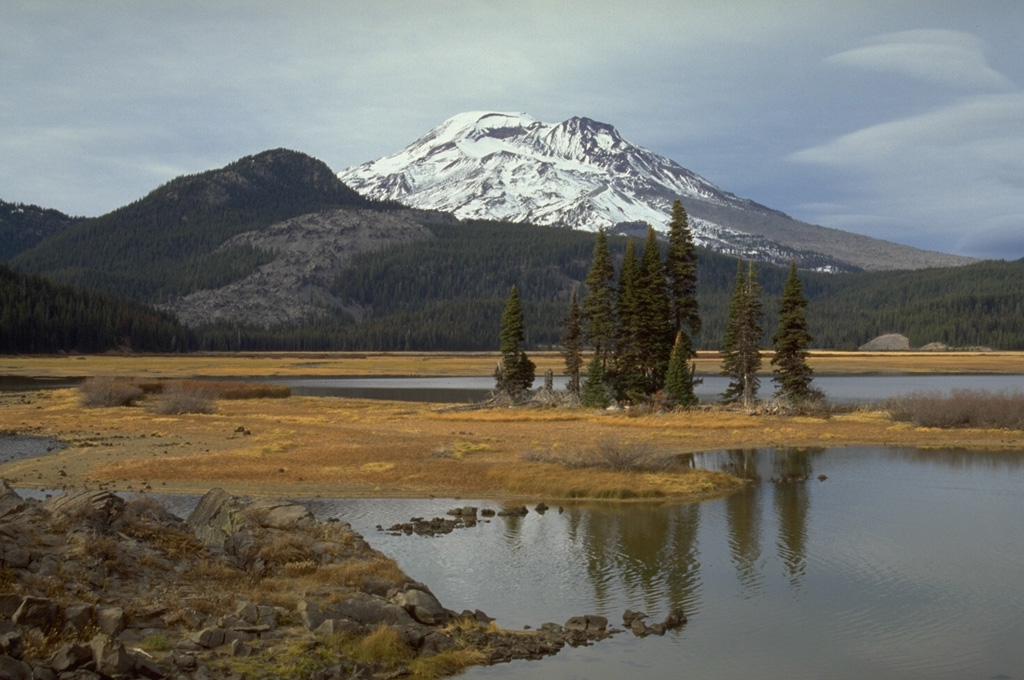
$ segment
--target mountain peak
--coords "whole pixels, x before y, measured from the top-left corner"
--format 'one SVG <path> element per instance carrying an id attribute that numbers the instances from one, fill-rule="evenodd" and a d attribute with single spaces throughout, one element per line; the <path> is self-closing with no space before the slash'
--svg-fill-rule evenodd
<path id="1" fill-rule="evenodd" d="M 543 123 L 524 113 L 474 111 L 454 115 L 399 152 L 337 173 L 346 184 L 369 199 L 395 201 L 412 207 L 444 211 L 463 219 L 487 219 L 560 226 L 593 231 L 626 223 L 647 223 L 659 231 L 667 231 L 673 202 L 680 199 L 687 211 L 696 243 L 733 256 L 785 264 L 794 259 L 803 267 L 832 270 L 912 268 L 966 263 L 969 259 L 936 254 L 798 222 L 779 212 L 727 192 L 672 160 L 626 141 L 612 125 L 577 115 L 555 124 Z"/>

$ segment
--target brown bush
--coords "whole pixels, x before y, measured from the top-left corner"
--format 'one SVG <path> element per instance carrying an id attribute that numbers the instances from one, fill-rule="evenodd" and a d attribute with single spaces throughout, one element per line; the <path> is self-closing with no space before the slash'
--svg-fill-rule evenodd
<path id="1" fill-rule="evenodd" d="M 166 415 L 177 415 L 191 413 L 209 414 L 215 412 L 216 408 L 214 400 L 206 391 L 197 389 L 192 384 L 174 383 L 165 388 L 159 397 L 154 408 L 155 413 Z"/>
<path id="2" fill-rule="evenodd" d="M 916 392 L 886 400 L 885 407 L 893 419 L 902 422 L 910 422 L 921 427 L 951 428 L 1024 429 L 1024 392 L 992 392 L 987 390 L 955 389 L 948 395 L 937 392 Z"/>
<path id="3" fill-rule="evenodd" d="M 266 383 L 254 383 L 242 381 L 207 380 L 177 380 L 166 383 L 163 388 L 164 393 L 172 389 L 184 389 L 195 393 L 204 395 L 210 399 L 227 399 L 231 400 L 244 399 L 285 398 L 291 396 L 291 389 L 285 385 L 273 385 Z"/>
<path id="4" fill-rule="evenodd" d="M 143 391 L 136 383 L 107 376 L 100 376 L 85 380 L 80 386 L 81 404 L 86 407 L 108 407 L 131 406 L 143 396 Z"/>

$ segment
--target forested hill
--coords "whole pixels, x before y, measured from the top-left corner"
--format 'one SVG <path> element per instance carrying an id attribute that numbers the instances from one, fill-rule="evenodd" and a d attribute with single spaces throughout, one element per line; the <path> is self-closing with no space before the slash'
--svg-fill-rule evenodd
<path id="1" fill-rule="evenodd" d="M 337 299 L 364 311 L 360 322 L 323 319 L 304 327 L 261 328 L 207 327 L 200 332 L 207 349 L 270 349 L 286 346 L 299 349 L 454 350 L 495 350 L 502 311 L 511 284 L 518 287 L 526 315 L 526 342 L 530 348 L 557 347 L 571 291 L 585 279 L 591 262 L 594 235 L 557 228 L 482 221 L 429 225 L 436 237 L 356 256 L 336 278 L 331 291 Z M 1024 349 L 1024 317 L 1017 291 L 1024 290 L 1024 262 L 983 262 L 958 268 L 833 275 L 801 272 L 810 305 L 807 315 L 816 348 L 854 349 L 876 336 L 891 331 L 906 334 L 915 346 L 939 341 L 955 347 L 982 345 L 1003 349 Z M 696 340 L 699 349 L 717 349 L 721 344 L 736 273 L 737 260 L 698 248 L 698 298 L 704 327 Z M 763 347 L 770 347 L 787 269 L 767 266 L 758 268 L 765 313 Z M 612 236 L 608 242 L 615 261 L 621 261 L 626 239 Z"/>
<path id="2" fill-rule="evenodd" d="M 49 277 L 152 302 L 201 288 L 215 288 L 246 275 L 273 255 L 243 245 L 214 252 L 229 237 L 298 215 L 347 206 L 365 207 L 372 204 L 344 185 L 327 165 L 302 153 L 280 149 L 245 157 L 220 169 L 174 179 L 139 200 L 106 215 L 77 223 L 10 260 L 16 270 L 44 273 Z"/>
<path id="3" fill-rule="evenodd" d="M 16 273 L 0 263 L 0 354 L 31 353 L 54 353 L 62 351 L 93 353 L 125 349 L 154 352 L 188 351 L 198 347 L 195 335 L 169 315 L 138 303 L 95 291 L 84 291 L 68 285 L 56 285 L 39 276 Z"/>
<path id="4" fill-rule="evenodd" d="M 360 256 L 336 279 L 333 293 L 373 311 L 363 323 L 347 331 L 354 344 L 389 349 L 422 348 L 494 349 L 504 301 L 512 284 L 517 285 L 526 311 L 527 341 L 533 346 L 557 346 L 571 290 L 587 277 L 594 240 L 592 235 L 551 228 L 492 222 L 466 222 L 433 226 L 437 238 Z M 834 275 L 800 272 L 810 304 L 807 315 L 816 348 L 852 349 L 887 331 L 906 334 L 916 346 L 938 341 L 957 347 L 983 345 L 1004 349 L 1024 349 L 1024 301 L 1017 291 L 1024 290 L 1024 262 L 989 261 L 953 268 Z M 720 348 L 736 273 L 736 259 L 698 248 L 698 291 L 703 327 L 696 344 L 703 349 Z M 757 269 L 763 293 L 765 315 L 763 347 L 770 347 L 777 320 L 777 311 L 787 269 L 766 265 Z M 626 239 L 612 236 L 608 244 L 617 261 L 621 260 Z"/>
<path id="5" fill-rule="evenodd" d="M 85 218 L 72 217 L 53 209 L 42 208 L 38 206 L 18 203 L 10 203 L 0 199 L 0 262 L 6 261 L 18 254 L 33 247 L 46 238 L 60 232 Z"/>

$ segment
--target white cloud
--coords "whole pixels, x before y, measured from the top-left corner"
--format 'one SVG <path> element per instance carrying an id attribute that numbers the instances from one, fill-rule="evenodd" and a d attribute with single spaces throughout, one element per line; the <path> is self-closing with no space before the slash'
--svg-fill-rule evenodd
<path id="1" fill-rule="evenodd" d="M 885 72 L 892 72 L 934 83 L 969 89 L 1009 89 L 1014 85 L 1006 76 L 990 67 L 985 56 L 986 43 L 974 35 L 959 31 L 931 29 L 918 29 L 878 35 L 869 40 L 867 45 L 833 55 L 827 59 L 827 63 Z"/>

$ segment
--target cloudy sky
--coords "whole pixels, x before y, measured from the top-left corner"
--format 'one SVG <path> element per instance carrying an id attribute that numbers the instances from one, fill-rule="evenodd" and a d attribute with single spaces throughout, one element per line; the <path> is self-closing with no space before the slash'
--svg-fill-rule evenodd
<path id="1" fill-rule="evenodd" d="M 288 0 L 4 0 L 0 5 L 0 198 L 94 217 L 132 201 L 180 174 L 200 172 L 270 148 L 287 147 L 316 156 L 337 171 L 399 150 L 451 115 L 471 109 L 522 112 L 549 123 L 580 115 L 615 125 L 626 139 L 672 159 L 725 189 L 807 221 L 940 251 L 1007 259 L 1024 258 L 1024 3 L 1019 0 L 935 1 L 785 0 L 688 0 L 613 2 L 602 0 Z"/>

